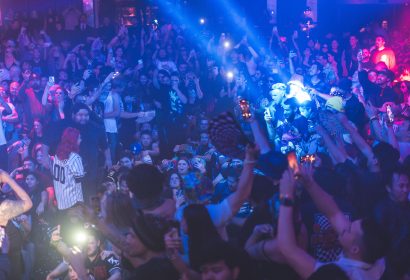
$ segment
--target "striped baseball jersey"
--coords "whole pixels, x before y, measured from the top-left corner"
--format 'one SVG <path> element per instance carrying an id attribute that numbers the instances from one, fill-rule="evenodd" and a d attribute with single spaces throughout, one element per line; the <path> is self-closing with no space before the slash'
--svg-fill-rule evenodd
<path id="1" fill-rule="evenodd" d="M 81 178 L 85 175 L 81 157 L 76 153 L 70 153 L 68 159 L 64 160 L 58 159 L 57 154 L 54 158 L 52 166 L 53 179 L 55 194 L 57 202 L 57 206 L 59 210 L 67 209 L 73 206 L 78 202 L 84 202 L 83 194 L 82 190 L 82 186 L 80 182 L 75 180 Z"/>

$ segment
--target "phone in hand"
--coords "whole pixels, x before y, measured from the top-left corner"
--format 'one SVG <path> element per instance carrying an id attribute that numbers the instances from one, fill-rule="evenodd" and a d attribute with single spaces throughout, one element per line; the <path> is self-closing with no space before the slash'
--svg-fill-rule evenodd
<path id="1" fill-rule="evenodd" d="M 250 110 L 250 106 L 249 102 L 245 99 L 241 99 L 239 102 L 240 108 L 242 113 L 242 117 L 246 120 L 250 119 L 252 116 L 252 114 Z"/>
<path id="2" fill-rule="evenodd" d="M 49 83 L 54 84 L 55 84 L 55 77 L 53 76 L 49 76 Z"/>
<path id="3" fill-rule="evenodd" d="M 391 124 L 394 122 L 394 115 L 392 111 L 391 105 L 389 103 L 387 106 L 386 104 L 386 108 L 387 118 L 388 116 L 387 121 L 390 125 Z"/>
<path id="4" fill-rule="evenodd" d="M 293 151 L 292 151 L 287 154 L 287 158 L 289 167 L 293 170 L 295 174 L 299 172 L 299 165 L 297 160 L 296 153 Z"/>

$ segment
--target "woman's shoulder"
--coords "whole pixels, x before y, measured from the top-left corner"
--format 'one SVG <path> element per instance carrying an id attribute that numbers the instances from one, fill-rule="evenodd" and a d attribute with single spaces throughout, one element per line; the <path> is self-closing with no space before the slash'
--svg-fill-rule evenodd
<path id="1" fill-rule="evenodd" d="M 71 152 L 68 159 L 69 160 L 80 158 L 81 160 L 81 156 L 77 153 L 75 152 Z"/>

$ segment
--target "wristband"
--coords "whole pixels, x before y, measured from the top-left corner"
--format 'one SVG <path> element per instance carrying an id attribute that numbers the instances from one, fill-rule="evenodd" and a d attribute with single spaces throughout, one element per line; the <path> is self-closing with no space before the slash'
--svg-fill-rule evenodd
<path id="1" fill-rule="evenodd" d="M 288 195 L 282 195 L 281 193 L 279 201 L 281 205 L 287 207 L 291 207 L 295 205 L 295 203 L 294 199 L 290 198 L 290 196 Z"/>
<path id="2" fill-rule="evenodd" d="M 254 164 L 258 162 L 255 160 L 244 160 L 243 162 L 244 166 L 246 164 Z"/>

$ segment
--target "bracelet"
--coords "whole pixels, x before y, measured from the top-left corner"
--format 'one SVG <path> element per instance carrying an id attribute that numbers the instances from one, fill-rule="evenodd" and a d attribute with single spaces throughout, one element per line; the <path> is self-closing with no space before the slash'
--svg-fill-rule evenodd
<path id="1" fill-rule="evenodd" d="M 258 162 L 255 160 L 244 160 L 243 162 L 244 166 L 246 164 L 254 164 Z"/>
<path id="2" fill-rule="evenodd" d="M 288 195 L 287 194 L 285 195 L 280 194 L 280 196 L 279 200 L 281 205 L 287 207 L 291 207 L 295 205 L 295 200 Z"/>

